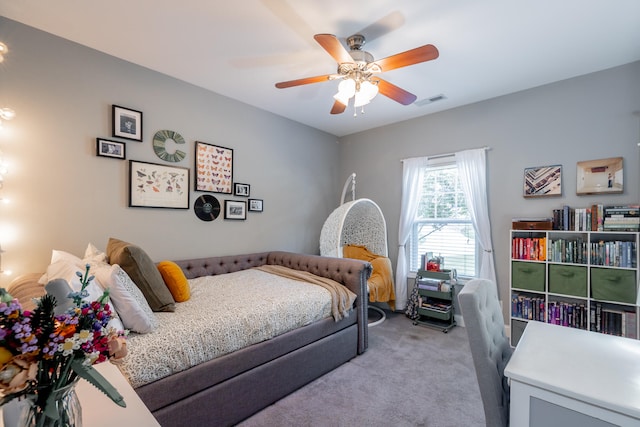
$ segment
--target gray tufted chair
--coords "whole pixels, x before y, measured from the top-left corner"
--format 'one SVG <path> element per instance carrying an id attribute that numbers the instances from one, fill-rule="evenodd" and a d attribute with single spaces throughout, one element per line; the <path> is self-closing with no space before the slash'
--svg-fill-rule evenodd
<path id="1" fill-rule="evenodd" d="M 485 279 L 473 279 L 466 283 L 458 296 L 459 301 L 466 328 L 484 408 L 486 423 L 487 427 L 509 426 L 509 386 L 508 381 L 504 374 L 504 369 L 512 354 L 512 350 L 505 332 L 504 321 L 498 298 L 496 283 Z"/>

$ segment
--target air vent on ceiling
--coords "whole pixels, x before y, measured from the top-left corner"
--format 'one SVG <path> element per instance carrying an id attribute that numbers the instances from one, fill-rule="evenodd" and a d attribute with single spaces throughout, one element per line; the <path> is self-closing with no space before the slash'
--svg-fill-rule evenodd
<path id="1" fill-rule="evenodd" d="M 426 105 L 446 99 L 447 99 L 445 95 L 444 94 L 440 94 L 414 102 L 414 105 L 418 106 L 422 106 Z"/>

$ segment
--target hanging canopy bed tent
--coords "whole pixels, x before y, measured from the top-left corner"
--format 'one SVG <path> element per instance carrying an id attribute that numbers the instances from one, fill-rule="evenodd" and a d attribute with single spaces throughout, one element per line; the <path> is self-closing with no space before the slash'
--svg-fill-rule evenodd
<path id="1" fill-rule="evenodd" d="M 342 204 L 331 213 L 323 225 L 320 236 L 320 252 L 321 256 L 355 258 L 372 263 L 373 271 L 368 283 L 370 302 L 387 302 L 393 311 L 395 307 L 395 295 L 391 263 L 388 257 L 387 232 L 385 219 L 379 206 L 370 199 L 355 199 L 355 174 L 352 174 L 345 184 L 341 200 Z M 381 319 L 368 325 L 373 326 L 383 322 L 385 318 L 384 311 L 377 307 L 370 305 L 369 307 L 380 314 Z M 344 202 L 346 192 L 350 182 L 353 201 Z"/>

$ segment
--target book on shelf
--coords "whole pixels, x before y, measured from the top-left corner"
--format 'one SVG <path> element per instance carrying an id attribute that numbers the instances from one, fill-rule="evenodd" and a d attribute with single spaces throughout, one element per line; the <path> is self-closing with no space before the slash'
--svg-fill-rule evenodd
<path id="1" fill-rule="evenodd" d="M 546 260 L 547 254 L 546 241 L 546 237 L 513 237 L 512 242 L 512 259 L 531 260 L 537 260 L 542 261 Z"/>
<path id="2" fill-rule="evenodd" d="M 588 329 L 588 320 L 587 311 L 585 303 L 581 302 L 549 301 L 548 308 L 548 323 L 581 329 Z"/>
<path id="3" fill-rule="evenodd" d="M 512 317 L 528 320 L 532 320 L 545 321 L 545 303 L 543 297 L 532 296 L 516 293 L 512 293 Z"/>
<path id="4" fill-rule="evenodd" d="M 562 262 L 583 264 L 587 264 L 588 254 L 588 243 L 583 239 L 579 237 L 574 239 L 555 238 L 550 241 L 549 246 L 548 260 L 552 262 Z"/>
<path id="5" fill-rule="evenodd" d="M 604 218 L 613 217 L 640 217 L 640 206 L 636 205 L 628 205 L 624 206 L 605 206 L 603 214 Z"/>
<path id="6" fill-rule="evenodd" d="M 572 207 L 565 204 L 562 208 L 552 209 L 552 221 L 554 230 L 575 231 L 640 231 L 640 205 L 614 205 L 592 204 L 591 206 L 585 207 Z"/>
<path id="7" fill-rule="evenodd" d="M 629 268 L 636 268 L 636 242 L 630 241 L 604 241 L 600 240 L 599 242 L 592 242 L 590 249 L 590 260 L 592 265 L 597 266 L 607 266 Z"/>
<path id="8" fill-rule="evenodd" d="M 626 310 L 621 308 L 612 308 L 604 306 L 603 303 L 597 302 L 592 305 L 592 316 L 591 323 L 592 329 L 601 333 L 637 339 L 637 316 L 635 311 Z"/>

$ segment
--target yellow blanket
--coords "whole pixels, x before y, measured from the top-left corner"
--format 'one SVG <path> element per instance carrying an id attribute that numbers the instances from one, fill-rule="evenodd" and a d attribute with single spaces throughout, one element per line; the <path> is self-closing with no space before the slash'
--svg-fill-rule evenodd
<path id="1" fill-rule="evenodd" d="M 368 281 L 369 293 L 369 300 L 372 302 L 387 302 L 392 310 L 395 310 L 395 295 L 392 268 L 391 262 L 389 258 L 371 253 L 365 246 L 357 245 L 348 245 L 343 247 L 343 257 L 357 259 L 371 263 L 373 271 Z"/>
<path id="2" fill-rule="evenodd" d="M 315 275 L 309 272 L 296 270 L 277 265 L 262 265 L 255 268 L 265 272 L 278 275 L 284 277 L 314 284 L 325 288 L 330 292 L 332 301 L 332 315 L 336 322 L 340 320 L 344 317 L 348 317 L 351 309 L 356 298 L 356 294 L 351 291 L 346 287 L 339 283 L 331 279 Z"/>

